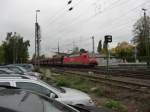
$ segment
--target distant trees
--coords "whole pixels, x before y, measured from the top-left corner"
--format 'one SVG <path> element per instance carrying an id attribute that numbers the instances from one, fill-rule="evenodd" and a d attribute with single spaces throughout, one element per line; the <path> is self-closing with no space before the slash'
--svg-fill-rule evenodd
<path id="1" fill-rule="evenodd" d="M 5 59 L 5 63 L 15 63 L 26 62 L 29 56 L 28 49 L 28 48 L 30 45 L 29 40 L 25 41 L 22 39 L 24 38 L 19 35 L 15 33 L 13 35 L 10 31 L 10 33 L 7 33 L 7 36 L 5 41 L 3 41 L 2 46 L 4 53 L 4 55 L 3 53 Z"/>
<path id="2" fill-rule="evenodd" d="M 2 44 L 0 47 L 0 64 L 4 64 L 5 63 L 4 50 Z"/>
<path id="3" fill-rule="evenodd" d="M 84 50 L 86 49 L 81 48 L 80 51 L 80 53 L 87 53 L 89 51 Z"/>
<path id="4" fill-rule="evenodd" d="M 98 44 L 97 51 L 99 54 L 101 53 L 102 49 L 102 41 L 100 40 Z"/>
<path id="5" fill-rule="evenodd" d="M 71 54 L 77 54 L 81 53 L 79 54 L 86 53 L 89 52 L 82 48 L 80 50 L 79 47 L 74 47 L 74 48 Z"/>
<path id="6" fill-rule="evenodd" d="M 137 46 L 136 45 L 137 51 L 138 58 L 139 57 L 143 57 L 142 59 L 146 60 L 146 58 L 147 60 L 149 55 L 150 57 L 150 17 L 148 16 L 144 17 L 141 17 L 134 25 L 133 33 L 134 33 L 133 41 Z M 150 58 L 149 59 L 150 61 Z"/>
<path id="7" fill-rule="evenodd" d="M 133 58 L 134 52 L 134 47 L 130 44 L 129 43 L 124 41 L 125 42 L 118 43 L 118 45 L 114 48 L 112 50 L 113 55 L 122 59 Z"/>
<path id="8" fill-rule="evenodd" d="M 79 47 L 74 47 L 72 53 L 72 54 L 76 54 L 79 53 Z"/>

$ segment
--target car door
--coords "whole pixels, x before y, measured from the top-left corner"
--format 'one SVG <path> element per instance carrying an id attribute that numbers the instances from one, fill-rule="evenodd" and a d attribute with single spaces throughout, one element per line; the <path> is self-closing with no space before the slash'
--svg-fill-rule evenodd
<path id="1" fill-rule="evenodd" d="M 7 80 L 0 80 L 0 85 L 9 86 L 14 86 L 14 82 L 11 80 L 5 79 Z"/>
<path id="2" fill-rule="evenodd" d="M 38 93 L 43 94 L 50 97 L 50 93 L 51 95 L 53 93 L 55 96 L 56 99 L 58 96 L 50 90 L 44 87 L 43 86 L 33 82 L 18 82 L 20 81 L 16 82 L 16 87 L 19 87 L 20 88 L 29 90 L 34 91 Z"/>
<path id="3" fill-rule="evenodd" d="M 11 86 L 10 82 L 6 81 L 2 81 L 1 83 L 0 81 L 0 86 Z"/>

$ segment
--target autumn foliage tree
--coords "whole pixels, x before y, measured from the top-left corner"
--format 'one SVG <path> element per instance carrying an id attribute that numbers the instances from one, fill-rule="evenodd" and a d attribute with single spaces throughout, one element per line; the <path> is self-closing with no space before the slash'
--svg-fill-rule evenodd
<path id="1" fill-rule="evenodd" d="M 134 54 L 134 47 L 130 44 L 129 43 L 124 41 L 125 42 L 118 43 L 118 46 L 117 44 L 116 48 L 113 49 L 113 51 L 114 55 L 122 59 L 132 58 Z"/>

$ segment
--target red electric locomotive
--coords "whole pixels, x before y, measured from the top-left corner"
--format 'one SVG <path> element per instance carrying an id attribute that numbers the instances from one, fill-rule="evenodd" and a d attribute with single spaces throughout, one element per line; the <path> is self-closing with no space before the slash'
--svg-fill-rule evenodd
<path id="1" fill-rule="evenodd" d="M 94 66 L 98 64 L 98 63 L 95 57 L 91 57 L 87 54 L 89 53 L 81 53 L 83 54 L 79 54 L 67 56 L 54 56 L 53 58 L 41 59 L 40 62 L 41 65 L 50 66 L 48 65 L 54 66 L 52 65 L 65 66 L 78 66 L 76 65 L 85 66 Z"/>
<path id="2" fill-rule="evenodd" d="M 94 66 L 98 64 L 98 62 L 97 62 L 95 57 L 90 57 L 87 53 L 83 53 L 83 54 L 76 55 L 66 56 L 63 58 L 63 64 L 66 65 L 89 65 Z"/>

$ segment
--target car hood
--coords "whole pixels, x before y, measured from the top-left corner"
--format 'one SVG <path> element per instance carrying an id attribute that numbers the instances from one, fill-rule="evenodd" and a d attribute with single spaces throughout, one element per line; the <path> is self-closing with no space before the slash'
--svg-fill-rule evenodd
<path id="1" fill-rule="evenodd" d="M 63 97 L 77 98 L 80 98 L 78 97 L 82 98 L 86 99 L 84 98 L 89 99 L 91 98 L 85 93 L 81 91 L 75 89 L 64 87 L 60 87 L 62 88 L 66 91 L 63 93 L 62 92 Z"/>

